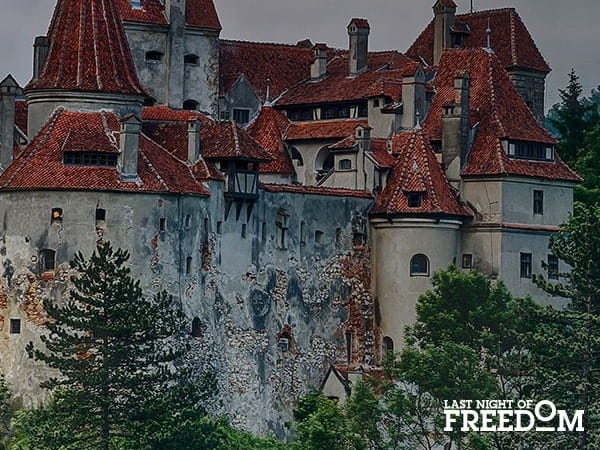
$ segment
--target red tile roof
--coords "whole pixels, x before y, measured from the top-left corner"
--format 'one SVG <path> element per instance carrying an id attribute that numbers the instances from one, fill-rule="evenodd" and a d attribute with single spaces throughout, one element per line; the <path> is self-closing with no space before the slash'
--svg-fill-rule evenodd
<path id="1" fill-rule="evenodd" d="M 260 188 L 268 192 L 275 193 L 295 193 L 307 195 L 322 195 L 327 196 L 350 197 L 372 199 L 373 197 L 371 193 L 365 191 L 337 188 L 328 188 L 312 186 L 294 185 L 272 184 L 261 183 Z"/>
<path id="2" fill-rule="evenodd" d="M 457 72 L 469 71 L 471 81 L 470 106 L 473 117 L 480 121 L 479 131 L 476 136 L 463 175 L 517 175 L 538 177 L 556 180 L 578 181 L 579 177 L 572 171 L 557 157 L 555 162 L 537 162 L 509 158 L 502 146 L 502 139 L 538 142 L 552 145 L 557 142 L 538 122 L 517 91 L 497 56 L 482 49 L 455 49 L 443 51 L 439 68 L 434 81 L 436 93 L 424 126 L 427 135 L 433 140 L 441 140 L 442 116 L 443 105 L 455 100 L 454 79 Z"/>
<path id="3" fill-rule="evenodd" d="M 0 189 L 8 190 L 61 189 L 139 192 L 181 193 L 196 195 L 209 195 L 207 189 L 195 178 L 187 165 L 142 134 L 140 138 L 140 148 L 138 164 L 139 183 L 123 182 L 116 167 L 67 166 L 63 164 L 63 148 L 66 143 L 70 142 L 86 151 L 89 144 L 95 152 L 99 150 L 98 142 L 109 143 L 102 151 L 115 152 L 118 146 L 120 124 L 116 115 L 107 112 L 97 113 L 70 112 L 58 109 L 51 117 L 31 144 L 16 159 L 13 163 L 0 177 Z"/>
<path id="4" fill-rule="evenodd" d="M 342 139 L 354 133 L 355 127 L 359 125 L 368 126 L 367 120 L 342 119 L 342 120 L 309 121 L 303 122 L 292 122 L 285 135 L 285 140 L 302 140 L 325 139 Z"/>
<path id="5" fill-rule="evenodd" d="M 17 100 L 15 103 L 15 124 L 23 133 L 27 134 L 28 124 L 28 106 L 26 101 L 22 100 Z"/>
<path id="6" fill-rule="evenodd" d="M 212 121 L 209 118 L 200 112 L 188 110 L 175 110 L 165 106 L 157 106 L 153 107 L 144 107 L 142 111 L 142 121 L 182 121 L 199 120 L 204 123 Z"/>
<path id="7" fill-rule="evenodd" d="M 310 67 L 314 58 L 314 52 L 309 48 L 294 45 L 223 40 L 219 41 L 220 58 L 220 73 L 222 94 L 226 93 L 231 86 L 243 75 L 245 76 L 262 101 L 266 101 L 266 93 L 267 83 L 269 83 L 271 99 L 275 99 L 286 89 L 293 85 L 310 77 Z"/>
<path id="8" fill-rule="evenodd" d="M 123 21 L 145 23 L 159 25 L 167 25 L 168 23 L 165 13 L 165 8 L 163 3 L 159 0 L 141 0 L 142 8 L 133 8 L 131 4 L 130 0 L 116 0 L 117 5 Z"/>
<path id="9" fill-rule="evenodd" d="M 466 217 L 472 215 L 457 201 L 457 196 L 449 184 L 423 131 L 419 129 L 411 132 L 401 133 L 394 137 L 393 143 L 394 151 L 400 155 L 386 186 L 377 200 L 370 214 L 377 215 L 409 215 L 426 216 L 433 215 Z M 422 206 L 415 208 L 408 207 L 408 192 L 418 192 L 423 194 Z"/>
<path id="10" fill-rule="evenodd" d="M 50 28 L 49 35 L 50 45 L 47 58 L 39 77 L 28 85 L 26 89 L 56 89 L 78 91 L 144 95 L 145 93 L 139 82 L 120 17 L 113 0 L 58 0 Z"/>
<path id="11" fill-rule="evenodd" d="M 355 18 L 351 20 L 350 25 L 354 24 L 357 28 L 364 29 L 370 29 L 370 26 L 368 20 L 363 18 Z"/>
<path id="12" fill-rule="evenodd" d="M 247 128 L 247 132 L 271 155 L 273 161 L 260 165 L 260 173 L 292 175 L 296 173 L 285 144 L 283 136 L 289 127 L 290 123 L 285 114 L 269 106 L 264 106 L 256 120 Z"/>
<path id="13" fill-rule="evenodd" d="M 347 52 L 331 60 L 327 66 L 327 75 L 319 81 L 308 80 L 298 86 L 290 88 L 277 102 L 277 106 L 286 106 L 343 101 L 352 101 L 364 99 L 383 93 L 392 97 L 394 101 L 399 101 L 401 94 L 401 81 L 405 74 L 413 75 L 420 64 L 396 51 L 370 53 L 368 60 L 368 70 L 354 77 L 349 77 L 348 60 Z"/>
<path id="14" fill-rule="evenodd" d="M 492 32 L 491 43 L 494 50 L 506 68 L 513 68 L 517 67 L 535 70 L 547 73 L 551 70 L 535 43 L 519 15 L 514 8 L 507 8 L 494 10 L 482 11 L 470 14 L 456 15 L 456 21 L 468 24 L 470 32 L 465 39 L 465 48 L 481 48 L 487 46 L 487 37 L 488 19 Z M 434 26 L 433 20 L 405 53 L 409 56 L 424 61 L 429 65 L 433 64 Z"/>
<path id="15" fill-rule="evenodd" d="M 272 160 L 270 154 L 243 129 L 235 121 L 223 121 L 205 125 L 201 128 L 202 144 L 202 156 L 208 160 L 215 159 L 244 159 L 268 162 Z"/>
<path id="16" fill-rule="evenodd" d="M 141 0 L 142 8 L 132 8 L 130 0 L 116 0 L 123 21 L 153 24 L 154 25 L 167 25 L 168 21 L 165 12 L 165 4 L 160 0 Z M 186 0 L 186 24 L 191 27 L 203 28 L 218 31 L 222 29 L 218 15 L 214 5 L 213 0 Z"/>
<path id="17" fill-rule="evenodd" d="M 188 26 L 202 28 L 210 29 L 218 31 L 222 31 L 222 28 L 213 0 L 186 0 L 186 22 Z"/>

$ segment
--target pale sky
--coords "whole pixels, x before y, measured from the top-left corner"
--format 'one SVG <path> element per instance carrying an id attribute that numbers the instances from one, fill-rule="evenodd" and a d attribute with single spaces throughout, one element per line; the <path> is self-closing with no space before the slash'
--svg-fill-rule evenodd
<path id="1" fill-rule="evenodd" d="M 375 50 L 396 49 L 404 52 L 431 19 L 433 0 L 214 0 L 224 29 L 221 37 L 248 40 L 294 43 L 305 38 L 343 48 L 347 46 L 346 26 L 352 17 L 366 17 L 371 25 L 370 49 Z M 573 67 L 579 73 L 586 92 L 600 85 L 600 0 L 474 0 L 476 10 L 514 6 L 519 12 L 543 54 L 553 69 L 549 78 L 546 104 L 550 106 L 558 100 L 557 88 L 565 86 L 568 71 Z M 56 0 L 0 0 L 0 79 L 11 72 L 21 84 L 26 84 L 31 75 L 32 57 L 32 44 L 35 36 L 46 33 L 54 5 Z M 459 13 L 468 11 L 470 0 L 456 0 Z"/>

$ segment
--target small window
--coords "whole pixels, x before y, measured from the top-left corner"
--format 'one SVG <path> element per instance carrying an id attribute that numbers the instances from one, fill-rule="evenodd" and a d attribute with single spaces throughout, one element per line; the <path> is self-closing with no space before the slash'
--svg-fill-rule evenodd
<path id="1" fill-rule="evenodd" d="M 375 99 L 374 101 L 373 99 L 373 107 L 375 107 L 376 108 L 380 106 L 380 101 L 379 99 Z"/>
<path id="2" fill-rule="evenodd" d="M 286 210 L 282 209 L 278 212 L 276 220 L 277 232 L 277 244 L 278 248 L 283 249 L 287 248 L 287 231 L 289 228 L 289 215 Z"/>
<path id="3" fill-rule="evenodd" d="M 465 269 L 472 269 L 473 265 L 473 255 L 471 254 L 463 254 L 462 259 L 462 268 Z"/>
<path id="4" fill-rule="evenodd" d="M 278 341 L 278 347 L 282 353 L 285 353 L 289 352 L 290 345 L 290 341 L 288 337 L 280 337 Z"/>
<path id="5" fill-rule="evenodd" d="M 421 254 L 417 254 L 412 257 L 410 265 L 410 276 L 429 276 L 430 267 L 429 260 L 425 255 Z"/>
<path id="6" fill-rule="evenodd" d="M 553 255 L 548 255 L 548 278 L 554 280 L 558 280 L 559 278 L 559 260 L 557 256 Z"/>
<path id="7" fill-rule="evenodd" d="M 306 224 L 303 220 L 300 224 L 300 245 L 306 245 Z"/>
<path id="8" fill-rule="evenodd" d="M 51 212 L 51 224 L 58 224 L 62 223 L 63 217 L 63 210 L 60 208 L 53 208 Z"/>
<path id="9" fill-rule="evenodd" d="M 183 108 L 184 110 L 197 111 L 199 108 L 199 104 L 197 101 L 193 100 L 185 100 L 183 104 Z"/>
<path id="10" fill-rule="evenodd" d="M 210 222 L 208 217 L 207 217 L 205 218 L 204 219 L 204 231 L 207 235 L 210 231 Z"/>
<path id="11" fill-rule="evenodd" d="M 350 364 L 352 360 L 353 346 L 353 335 L 351 331 L 347 330 L 345 334 L 346 342 L 346 353 L 347 363 Z"/>
<path id="12" fill-rule="evenodd" d="M 191 214 L 186 214 L 184 222 L 185 228 L 187 229 L 191 228 L 191 224 L 192 218 Z"/>
<path id="13" fill-rule="evenodd" d="M 164 55 L 162 52 L 156 51 L 148 51 L 145 56 L 146 62 L 155 63 L 162 61 Z"/>
<path id="14" fill-rule="evenodd" d="M 391 337 L 385 336 L 383 339 L 383 354 L 384 356 L 394 352 L 394 343 Z"/>
<path id="15" fill-rule="evenodd" d="M 266 243 L 267 239 L 267 223 L 263 221 L 262 224 L 261 233 L 261 237 L 263 244 Z"/>
<path id="16" fill-rule="evenodd" d="M 246 239 L 247 237 L 247 224 L 242 224 L 242 228 L 241 235 L 242 239 Z"/>
<path id="17" fill-rule="evenodd" d="M 235 108 L 233 111 L 233 120 L 239 124 L 247 124 L 249 121 L 250 111 L 247 109 L 243 109 Z"/>
<path id="18" fill-rule="evenodd" d="M 186 275 L 190 275 L 192 271 L 192 266 L 193 258 L 190 256 L 188 256 L 186 260 L 186 264 L 185 271 Z"/>
<path id="19" fill-rule="evenodd" d="M 192 337 L 197 338 L 201 337 L 202 333 L 202 325 L 200 319 L 197 317 L 195 317 L 192 322 L 191 335 Z"/>
<path id="20" fill-rule="evenodd" d="M 160 218 L 159 221 L 159 231 L 161 232 L 165 232 L 166 230 L 166 218 Z"/>
<path id="21" fill-rule="evenodd" d="M 423 198 L 423 194 L 421 193 L 412 193 L 412 192 L 407 194 L 408 207 L 411 208 L 420 208 L 422 205 Z"/>
<path id="22" fill-rule="evenodd" d="M 352 161 L 349 159 L 341 159 L 339 163 L 339 170 L 352 170 Z"/>
<path id="23" fill-rule="evenodd" d="M 343 236 L 343 232 L 342 228 L 336 228 L 336 245 L 340 246 L 342 244 Z"/>
<path id="24" fill-rule="evenodd" d="M 199 63 L 199 58 L 197 55 L 191 54 L 189 54 L 184 56 L 184 64 L 189 65 L 198 65 Z"/>
<path id="25" fill-rule="evenodd" d="M 532 253 L 520 253 L 520 274 L 521 278 L 532 278 Z"/>
<path id="26" fill-rule="evenodd" d="M 321 230 L 316 230 L 315 233 L 315 242 L 318 244 L 323 244 L 324 242 L 324 232 L 320 231 Z"/>
<path id="27" fill-rule="evenodd" d="M 533 210 L 534 214 L 539 215 L 543 215 L 544 211 L 544 191 L 534 190 L 533 195 Z"/>
<path id="28" fill-rule="evenodd" d="M 216 227 L 217 231 L 216 229 L 218 235 L 222 235 L 223 231 L 222 229 L 223 227 L 223 223 L 220 221 L 218 221 Z"/>
<path id="29" fill-rule="evenodd" d="M 40 252 L 39 257 L 39 264 L 40 274 L 47 272 L 51 272 L 55 270 L 56 260 L 56 251 L 49 249 L 45 249 Z"/>
<path id="30" fill-rule="evenodd" d="M 19 319 L 10 319 L 10 334 L 20 334 L 21 332 L 21 320 Z"/>
<path id="31" fill-rule="evenodd" d="M 97 208 L 95 214 L 96 222 L 105 222 L 106 220 L 106 211 L 105 209 Z"/>

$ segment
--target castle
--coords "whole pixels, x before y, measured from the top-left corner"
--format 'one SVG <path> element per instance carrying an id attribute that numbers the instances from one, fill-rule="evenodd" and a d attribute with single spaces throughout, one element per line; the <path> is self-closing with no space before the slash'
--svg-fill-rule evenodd
<path id="1" fill-rule="evenodd" d="M 309 388 L 321 385 L 328 395 L 344 398 L 352 380 L 376 368 L 382 354 L 401 347 L 404 327 L 414 321 L 416 299 L 431 286 L 431 273 L 452 263 L 465 270 L 474 269 L 504 281 L 515 295 L 531 294 L 542 301 L 553 302 L 532 284 L 532 274 L 542 273 L 542 260 L 558 270 L 558 260 L 548 253 L 548 241 L 572 209 L 573 188 L 581 179 L 556 155 L 554 138 L 543 128 L 545 78 L 550 69 L 514 8 L 458 14 L 454 0 L 436 0 L 433 19 L 407 51 L 369 51 L 370 26 L 366 19 L 351 19 L 348 28 L 349 48 L 339 49 L 306 40 L 293 45 L 220 40 L 221 24 L 212 0 L 58 0 L 48 34 L 35 39 L 33 79 L 22 89 L 10 75 L 0 85 L 0 259 L 3 269 L 0 287 L 0 367 L 23 406 L 35 405 L 44 396 L 38 386 L 48 371 L 27 357 L 24 346 L 43 332 L 45 297 L 61 303 L 69 290 L 70 260 L 78 250 L 89 255 L 100 238 L 132 252 L 132 270 L 148 294 L 166 289 L 189 318 L 194 360 L 218 373 L 221 393 L 214 412 L 229 414 L 235 424 L 257 432 L 285 433 L 292 403 Z"/>

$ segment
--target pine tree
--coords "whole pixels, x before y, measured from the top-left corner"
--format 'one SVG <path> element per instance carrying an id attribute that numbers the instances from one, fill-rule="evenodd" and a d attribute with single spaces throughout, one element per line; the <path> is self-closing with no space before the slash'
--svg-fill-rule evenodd
<path id="1" fill-rule="evenodd" d="M 190 368 L 181 363 L 188 348 L 185 317 L 173 304 L 172 298 L 163 291 L 150 300 L 144 297 L 139 282 L 132 279 L 128 265 L 130 254 L 122 249 L 114 250 L 109 243 L 100 243 L 88 261 L 79 252 L 70 264 L 77 274 L 72 279 L 73 287 L 63 305 L 47 300 L 43 303 L 50 319 L 46 325 L 49 333 L 41 338 L 46 348 L 35 348 L 31 342 L 27 349 L 31 357 L 44 362 L 58 374 L 42 385 L 60 396 L 62 418 L 71 430 L 72 445 L 78 448 L 99 448 L 107 450 L 117 442 L 122 446 L 130 445 L 136 448 L 157 448 L 184 424 L 203 414 L 200 402 L 211 392 L 211 385 L 201 380 L 193 380 Z"/>
<path id="2" fill-rule="evenodd" d="M 538 346 L 533 350 L 539 359 L 537 381 L 541 394 L 555 402 L 557 406 L 570 411 L 584 410 L 584 432 L 561 436 L 565 441 L 562 448 L 577 448 L 583 450 L 600 447 L 600 233 L 600 205 L 587 207 L 582 204 L 576 204 L 572 216 L 563 227 L 561 232 L 551 239 L 550 251 L 568 266 L 569 270 L 558 274 L 562 281 L 552 281 L 540 276 L 535 277 L 535 283 L 550 294 L 568 299 L 570 305 L 564 310 L 548 310 L 543 319 L 545 324 L 538 336 Z"/>
<path id="3" fill-rule="evenodd" d="M 559 90 L 561 102 L 553 107 L 549 115 L 549 121 L 552 127 L 558 132 L 560 141 L 558 147 L 561 158 L 568 163 L 574 163 L 577 158 L 579 150 L 583 148 L 585 143 L 585 135 L 594 124 L 597 119 L 597 114 L 591 113 L 597 109 L 591 104 L 582 99 L 583 88 L 575 71 L 571 70 L 569 74 L 569 82 L 566 88 Z"/>

